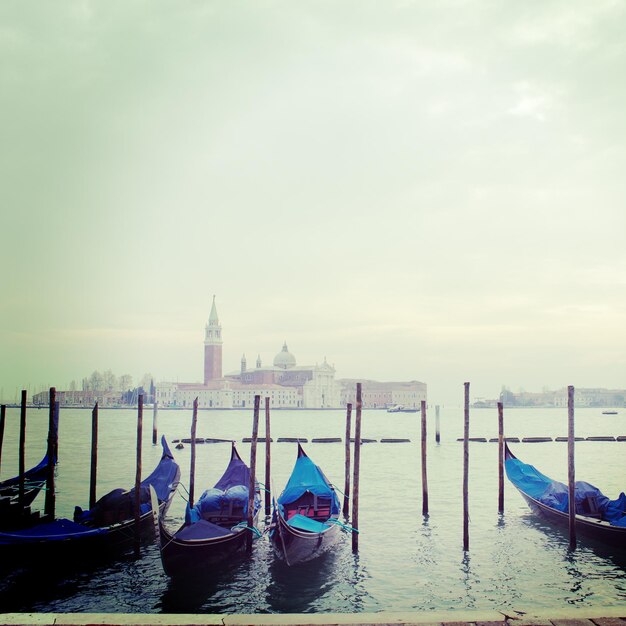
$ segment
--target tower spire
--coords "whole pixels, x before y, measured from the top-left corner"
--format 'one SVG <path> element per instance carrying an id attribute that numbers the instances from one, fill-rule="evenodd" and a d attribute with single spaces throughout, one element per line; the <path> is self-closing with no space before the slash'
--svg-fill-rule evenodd
<path id="1" fill-rule="evenodd" d="M 222 330 L 217 313 L 215 299 L 215 295 L 213 295 L 212 305 L 208 321 L 205 327 L 204 356 L 204 381 L 206 385 L 209 380 L 220 379 L 222 376 Z"/>
<path id="2" fill-rule="evenodd" d="M 216 308 L 216 305 L 215 300 L 216 296 L 214 294 L 213 297 L 212 305 L 209 317 L 209 324 L 214 324 L 218 325 L 219 324 L 219 320 Z"/>

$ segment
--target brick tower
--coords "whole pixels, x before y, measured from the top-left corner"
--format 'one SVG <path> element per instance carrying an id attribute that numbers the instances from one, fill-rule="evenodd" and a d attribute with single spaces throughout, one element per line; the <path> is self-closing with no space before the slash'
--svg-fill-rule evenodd
<path id="1" fill-rule="evenodd" d="M 204 355 L 204 384 L 206 384 L 211 380 L 222 379 L 222 344 L 221 327 L 216 310 L 215 299 L 213 295 L 213 302 L 208 322 L 205 328 Z"/>

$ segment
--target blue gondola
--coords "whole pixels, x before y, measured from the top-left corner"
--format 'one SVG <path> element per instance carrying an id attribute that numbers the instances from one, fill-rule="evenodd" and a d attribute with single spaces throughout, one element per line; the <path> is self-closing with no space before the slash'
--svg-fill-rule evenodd
<path id="1" fill-rule="evenodd" d="M 187 506 L 184 524 L 172 535 L 165 527 L 161 515 L 155 516 L 162 562 L 165 572 L 172 577 L 191 576 L 200 572 L 211 573 L 217 565 L 226 561 L 245 547 L 248 532 L 256 532 L 247 528 L 250 470 L 240 457 L 233 442 L 230 461 L 223 475 L 213 488 L 205 491 L 193 507 Z M 256 522 L 261 505 L 259 493 L 257 488 L 254 499 L 253 527 Z"/>
<path id="2" fill-rule="evenodd" d="M 49 553 L 54 553 L 63 559 L 86 558 L 95 553 L 110 554 L 130 546 L 136 536 L 136 522 L 134 512 L 135 490 L 116 489 L 99 499 L 91 510 L 84 511 L 77 506 L 73 520 L 60 518 L 50 522 L 44 522 L 28 528 L 9 532 L 0 532 L 0 560 L 9 561 L 17 559 L 22 562 L 41 558 Z M 149 489 L 151 485 L 156 491 L 160 509 L 165 512 L 169 506 L 180 479 L 180 470 L 163 436 L 161 442 L 163 450 L 161 459 L 153 472 L 140 483 L 141 506 L 139 521 L 140 537 L 153 530 Z"/>
<path id="3" fill-rule="evenodd" d="M 325 552 L 334 545 L 338 532 L 338 517 L 340 509 L 339 500 L 334 489 L 322 471 L 306 454 L 299 443 L 296 462 L 286 487 L 275 503 L 270 530 L 270 538 L 276 557 L 289 565 L 308 561 Z"/>
<path id="4" fill-rule="evenodd" d="M 623 492 L 616 500 L 610 500 L 595 487 L 586 482 L 576 481 L 575 486 L 576 512 L 575 524 L 577 533 L 620 549 L 626 549 L 626 496 Z M 567 485 L 551 479 L 540 472 L 533 466 L 520 461 L 505 443 L 505 468 L 508 478 L 518 490 L 533 512 L 553 524 L 565 529 L 569 528 L 569 516 L 568 507 L 569 497 Z"/>

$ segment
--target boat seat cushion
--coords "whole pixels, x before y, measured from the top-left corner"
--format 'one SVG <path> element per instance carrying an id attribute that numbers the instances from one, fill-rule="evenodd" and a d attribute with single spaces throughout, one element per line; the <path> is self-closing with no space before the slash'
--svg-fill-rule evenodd
<path id="1" fill-rule="evenodd" d="M 291 527 L 300 530 L 317 533 L 323 532 L 329 529 L 329 525 L 299 514 L 296 514 L 288 520 L 287 524 Z"/>

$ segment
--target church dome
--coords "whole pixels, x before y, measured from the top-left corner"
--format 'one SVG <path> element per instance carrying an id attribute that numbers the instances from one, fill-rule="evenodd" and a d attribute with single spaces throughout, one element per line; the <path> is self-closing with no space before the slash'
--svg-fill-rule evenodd
<path id="1" fill-rule="evenodd" d="M 275 357 L 273 363 L 274 366 L 284 369 L 293 368 L 296 364 L 296 359 L 288 350 L 286 342 L 285 342 L 281 351 Z"/>

